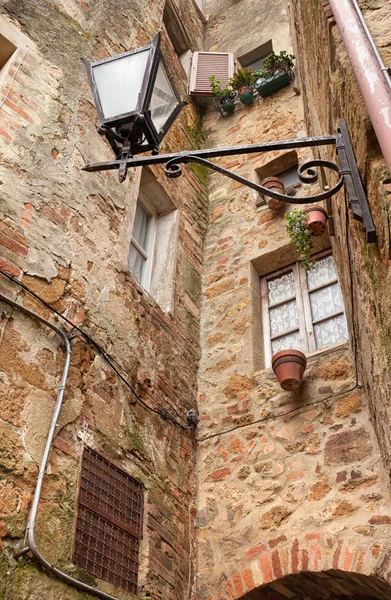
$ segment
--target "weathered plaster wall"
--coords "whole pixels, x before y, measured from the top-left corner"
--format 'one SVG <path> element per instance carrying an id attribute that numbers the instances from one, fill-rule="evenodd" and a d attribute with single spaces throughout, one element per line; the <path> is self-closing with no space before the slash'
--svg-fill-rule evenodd
<path id="1" fill-rule="evenodd" d="M 391 395 L 390 368 L 390 334 L 391 328 L 390 293 L 390 175 L 385 167 L 377 142 L 347 54 L 328 4 L 313 1 L 303 2 L 295 0 L 292 4 L 292 18 L 297 31 L 298 53 L 304 57 L 300 63 L 304 92 L 307 125 L 311 134 L 324 134 L 334 131 L 339 117 L 347 121 L 360 171 L 365 184 L 373 218 L 377 229 L 378 239 L 376 244 L 366 244 L 360 226 L 351 221 L 346 234 L 344 201 L 342 197 L 337 201 L 333 212 L 337 234 L 334 255 L 339 263 L 343 286 L 347 289 L 351 286 L 346 251 L 347 243 L 351 248 L 351 262 L 355 300 L 359 309 L 355 314 L 358 343 L 358 356 L 360 376 L 368 394 L 371 412 L 381 449 L 383 459 L 388 471 L 391 456 L 389 411 Z M 386 66 L 391 66 L 391 44 L 389 3 L 384 0 L 373 0 L 360 3 L 365 18 Z M 310 29 L 304 25 L 309 21 L 314 25 Z"/>
<path id="2" fill-rule="evenodd" d="M 275 213 L 266 207 L 256 208 L 254 192 L 213 173 L 209 181 L 209 225 L 205 243 L 204 272 L 204 294 L 201 324 L 202 355 L 199 378 L 201 428 L 199 434 L 199 494 L 197 523 L 199 528 L 198 595 L 201 600 L 325 597 L 358 593 L 383 597 L 390 596 L 388 565 L 391 503 L 380 451 L 371 422 L 366 393 L 356 387 L 354 360 L 349 343 L 310 355 L 302 389 L 296 394 L 281 392 L 272 370 L 264 368 L 260 300 L 259 277 L 296 261 L 284 228 L 284 209 Z M 224 118 L 209 112 L 205 125 L 213 130 L 208 145 L 218 146 L 301 137 L 306 136 L 302 98 L 288 88 Z M 283 25 L 277 8 L 244 1 L 225 4 L 211 16 L 208 40 L 219 39 L 218 50 L 237 50 L 243 41 L 238 32 L 262 22 L 263 9 L 273 11 L 278 23 L 270 21 L 273 43 Z M 255 181 L 257 170 L 276 157 L 272 154 L 220 158 L 220 164 Z M 297 64 L 312 62 L 314 51 L 306 47 L 304 56 L 298 51 Z M 305 26 L 321 50 L 322 41 L 311 26 L 311 16 L 307 15 Z M 312 93 L 321 93 L 330 83 L 313 81 Z M 349 286 L 344 285 L 346 313 L 350 320 Z M 300 164 L 310 155 L 300 150 L 298 156 Z M 304 195 L 312 191 L 303 185 L 297 192 Z M 304 76 L 299 87 L 308 93 Z M 359 298 L 355 297 L 353 310 L 358 312 Z M 224 48 L 220 43 L 219 32 L 224 32 Z M 233 23 L 227 17 L 236 10 Z M 334 254 L 341 270 L 341 259 Z M 355 579 L 353 572 L 364 577 Z M 325 248 L 331 241 L 324 239 Z M 294 411 L 284 417 L 279 414 Z"/>
<path id="3" fill-rule="evenodd" d="M 208 26 L 206 30 L 205 45 L 210 51 L 233 52 L 235 57 L 239 57 L 273 39 L 273 51 L 291 50 L 291 37 L 289 32 L 288 9 L 287 3 L 283 0 L 278 0 L 274 2 L 252 2 L 248 0 L 207 0 L 205 4 L 205 12 L 208 16 Z"/>
<path id="4" fill-rule="evenodd" d="M 105 2 L 9 1 L 2 3 L 0 18 L 28 38 L 29 49 L 20 48 L 2 84 L 0 116 L 2 221 L 0 226 L 1 268 L 15 276 L 99 342 L 126 369 L 128 379 L 143 400 L 157 409 L 161 406 L 181 422 L 196 400 L 196 373 L 199 356 L 198 326 L 203 237 L 206 223 L 206 191 L 201 175 L 186 169 L 182 180 L 171 183 L 158 168 L 154 173 L 180 212 L 173 313 L 165 314 L 128 272 L 127 257 L 140 173 L 130 172 L 127 183 L 119 185 L 116 172 L 89 175 L 80 170 L 85 163 L 112 160 L 111 149 L 96 133 L 97 118 L 81 57 L 99 59 L 146 44 L 160 30 L 164 1 L 120 1 L 109 5 Z M 122 598 L 130 596 L 79 571 L 70 564 L 77 488 L 83 443 L 88 443 L 144 482 L 146 501 L 140 575 L 140 597 L 183 598 L 192 579 L 188 559 L 193 540 L 191 507 L 194 501 L 195 437 L 146 410 L 83 338 L 75 336 L 70 377 L 38 514 L 38 545 L 44 555 L 57 566 Z M 85 596 L 45 575 L 26 557 L 14 561 L 12 554 L 23 545 L 24 530 L 64 358 L 56 337 L 30 319 L 2 304 L 1 344 L 0 461 L 0 529 L 3 550 L 0 581 L 0 596 L 12 600 L 47 598 L 80 598 Z M 191 103 L 183 112 L 163 144 L 166 151 L 197 144 L 193 130 L 199 117 Z M 195 48 L 200 46 L 204 24 L 195 5 L 179 0 L 176 5 Z M 52 312 L 2 278 L 1 290 L 45 317 L 53 320 Z M 185 74 L 164 31 L 163 47 L 183 98 L 186 90 Z"/>

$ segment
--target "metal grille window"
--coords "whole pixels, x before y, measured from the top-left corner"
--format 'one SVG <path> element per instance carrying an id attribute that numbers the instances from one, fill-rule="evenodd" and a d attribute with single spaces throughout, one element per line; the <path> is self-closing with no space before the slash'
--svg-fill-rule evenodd
<path id="1" fill-rule="evenodd" d="M 270 366 L 272 355 L 283 349 L 296 349 L 306 353 L 321 349 L 348 339 L 348 333 L 342 298 L 332 255 L 328 254 L 316 260 L 314 268 L 307 272 L 301 268 L 299 263 L 281 271 L 269 275 L 261 279 L 261 287 L 264 331 L 265 359 L 266 366 Z"/>
<path id="2" fill-rule="evenodd" d="M 74 545 L 74 563 L 89 573 L 118 587 L 137 594 L 138 557 L 140 540 L 142 536 L 142 518 L 143 496 L 141 484 L 108 460 L 89 448 L 84 448 L 78 505 L 78 512 Z"/>

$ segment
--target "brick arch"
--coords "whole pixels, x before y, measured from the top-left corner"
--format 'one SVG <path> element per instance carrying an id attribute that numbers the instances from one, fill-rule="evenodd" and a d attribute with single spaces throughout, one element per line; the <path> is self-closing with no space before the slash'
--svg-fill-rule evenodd
<path id="1" fill-rule="evenodd" d="M 225 580 L 223 593 L 217 596 L 218 600 L 309 600 L 347 600 L 391 600 L 391 545 L 387 547 L 365 536 L 337 540 L 333 534 L 323 537 L 317 532 L 306 533 L 302 540 L 296 539 L 288 545 L 284 535 L 269 542 L 268 547 L 263 543 L 246 551 L 247 562 L 240 561 L 240 570 Z M 212 595 L 208 600 L 216 600 Z"/>

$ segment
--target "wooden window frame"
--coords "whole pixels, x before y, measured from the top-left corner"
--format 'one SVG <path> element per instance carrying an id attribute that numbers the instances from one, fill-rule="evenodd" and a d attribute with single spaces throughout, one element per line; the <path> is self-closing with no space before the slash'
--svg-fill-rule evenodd
<path id="1" fill-rule="evenodd" d="M 313 322 L 310 300 L 310 294 L 316 291 L 332 285 L 337 282 L 339 286 L 338 276 L 334 280 L 315 288 L 310 291 L 308 287 L 306 272 L 301 266 L 301 262 L 297 262 L 262 277 L 260 281 L 261 287 L 262 318 L 263 326 L 264 355 L 266 368 L 271 366 L 272 356 L 272 339 L 270 327 L 268 292 L 267 284 L 269 280 L 274 279 L 292 271 L 293 275 L 295 290 L 295 297 L 285 299 L 281 304 L 285 303 L 291 300 L 295 299 L 297 303 L 298 318 L 299 324 L 298 328 L 275 337 L 277 338 L 298 331 L 301 344 L 304 353 L 313 353 L 327 348 L 316 348 L 314 329 L 315 325 L 336 316 L 343 314 L 346 316 L 344 310 L 319 320 Z M 310 257 L 316 262 L 333 254 L 329 249 Z M 278 303 L 271 308 L 273 308 L 279 305 Z"/>

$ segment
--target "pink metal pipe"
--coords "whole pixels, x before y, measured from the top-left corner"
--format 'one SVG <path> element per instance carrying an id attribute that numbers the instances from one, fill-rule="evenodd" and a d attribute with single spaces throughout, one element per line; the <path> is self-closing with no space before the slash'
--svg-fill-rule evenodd
<path id="1" fill-rule="evenodd" d="M 358 15 L 351 0 L 329 0 L 334 16 L 350 59 L 373 126 L 386 163 L 391 174 L 391 93 L 359 19 Z"/>

